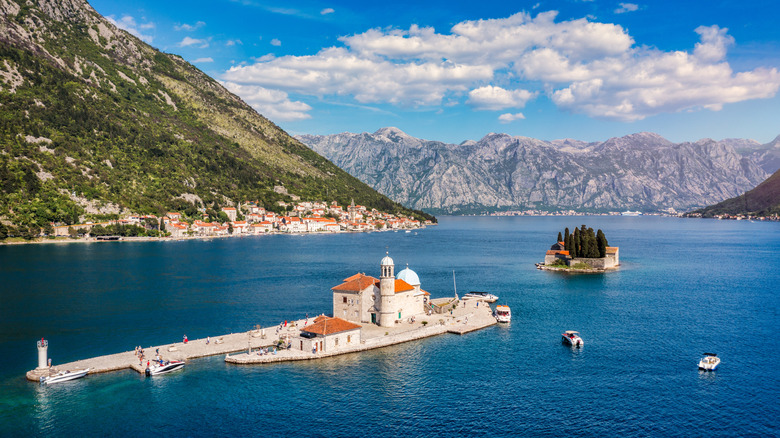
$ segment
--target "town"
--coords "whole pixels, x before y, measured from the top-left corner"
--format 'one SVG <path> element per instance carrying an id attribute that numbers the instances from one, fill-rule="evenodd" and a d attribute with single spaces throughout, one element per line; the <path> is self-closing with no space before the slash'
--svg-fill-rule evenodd
<path id="1" fill-rule="evenodd" d="M 359 232 L 415 229 L 434 224 L 430 219 L 423 222 L 410 216 L 396 215 L 352 203 L 345 208 L 332 201 L 330 205 L 323 202 L 313 202 L 303 201 L 295 203 L 278 202 L 279 206 L 286 210 L 284 214 L 268 211 L 257 203 L 248 201 L 233 207 L 222 207 L 220 211 L 200 209 L 196 215 L 188 216 L 180 212 L 169 212 L 162 216 L 133 214 L 120 219 L 71 225 L 53 225 L 54 237 L 94 240 L 117 240 L 143 237 L 161 237 L 177 239 L 251 235 L 259 235 L 273 233 L 320 233 Z"/>

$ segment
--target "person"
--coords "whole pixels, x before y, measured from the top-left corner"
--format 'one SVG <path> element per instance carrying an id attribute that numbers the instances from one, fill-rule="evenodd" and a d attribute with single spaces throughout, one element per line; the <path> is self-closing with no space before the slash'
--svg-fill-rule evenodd
<path id="1" fill-rule="evenodd" d="M 288 323 L 286 319 L 284 322 L 284 327 L 287 327 L 287 323 Z"/>
<path id="2" fill-rule="evenodd" d="M 52 363 L 52 359 L 50 358 L 48 358 L 48 367 L 51 368 Z"/>
<path id="3" fill-rule="evenodd" d="M 186 344 L 188 343 L 188 339 L 186 333 L 183 338 L 183 342 Z"/>
<path id="4" fill-rule="evenodd" d="M 208 345 L 210 342 L 210 336 L 207 336 L 206 344 Z"/>
<path id="5" fill-rule="evenodd" d="M 160 356 L 159 355 L 159 348 L 157 348 L 156 351 L 156 355 Z"/>

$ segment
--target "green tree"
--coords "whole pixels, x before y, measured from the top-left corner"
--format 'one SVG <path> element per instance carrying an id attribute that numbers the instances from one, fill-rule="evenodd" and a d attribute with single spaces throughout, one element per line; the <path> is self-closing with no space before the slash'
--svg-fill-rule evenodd
<path id="1" fill-rule="evenodd" d="M 570 232 L 568 227 L 566 227 L 564 233 L 564 242 L 570 236 Z"/>
<path id="2" fill-rule="evenodd" d="M 605 257 L 606 253 L 607 241 L 604 234 L 600 228 L 599 230 L 598 228 L 596 240 L 597 238 L 597 243 L 599 255 L 599 257 Z"/>
<path id="3" fill-rule="evenodd" d="M 160 222 L 160 230 L 161 232 L 165 232 L 166 230 L 165 226 L 165 222 L 161 217 Z"/>
<path id="4" fill-rule="evenodd" d="M 233 234 L 234 230 L 232 222 L 228 222 L 228 232 L 229 234 Z"/>
<path id="5" fill-rule="evenodd" d="M 579 229 L 575 228 L 574 231 L 572 241 L 572 251 L 570 255 L 573 257 L 580 257 L 580 236 Z"/>
<path id="6" fill-rule="evenodd" d="M 558 234 L 556 242 L 562 242 L 564 241 L 562 237 L 562 235 L 559 231 Z"/>

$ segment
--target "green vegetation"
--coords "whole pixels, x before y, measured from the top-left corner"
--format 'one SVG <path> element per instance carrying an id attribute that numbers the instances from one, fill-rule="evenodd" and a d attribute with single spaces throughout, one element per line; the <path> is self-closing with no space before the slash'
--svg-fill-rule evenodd
<path id="1" fill-rule="evenodd" d="M 373 209 L 425 219 L 436 219 L 420 211 L 411 211 L 383 196 L 298 142 L 206 75 L 174 55 L 161 53 L 121 30 L 111 37 L 101 36 L 95 42 L 88 32 L 95 32 L 98 25 L 87 25 L 99 19 L 110 28 L 114 27 L 87 8 L 61 22 L 53 20 L 32 4 L 23 7 L 17 16 L 0 16 L 0 28 L 24 27 L 37 22 L 41 43 L 3 38 L 0 44 L 0 70 L 17 72 L 22 81 L 13 89 L 0 76 L 0 238 L 13 237 L 31 238 L 50 231 L 51 223 L 66 224 L 113 219 L 126 212 L 161 215 L 167 211 L 180 211 L 193 218 L 204 208 L 215 210 L 249 200 L 258 200 L 268 211 L 278 209 L 277 201 L 291 201 L 291 197 L 273 190 L 277 185 L 305 200 L 335 201 L 345 206 L 352 200 Z"/>
<path id="2" fill-rule="evenodd" d="M 763 216 L 780 215 L 780 170 L 778 170 L 766 180 L 753 189 L 745 193 L 740 196 L 729 199 L 714 205 L 686 214 L 690 216 L 712 217 L 718 215 L 746 215 Z"/>
<path id="3" fill-rule="evenodd" d="M 606 256 L 606 249 L 608 245 L 608 241 L 600 228 L 595 234 L 593 228 L 587 228 L 584 224 L 579 228 L 574 228 L 574 231 L 571 235 L 568 228 L 565 229 L 563 238 L 564 244 L 564 250 L 569 251 L 569 255 L 574 258 L 601 258 Z M 559 232 L 558 236 L 560 240 L 561 235 Z"/>

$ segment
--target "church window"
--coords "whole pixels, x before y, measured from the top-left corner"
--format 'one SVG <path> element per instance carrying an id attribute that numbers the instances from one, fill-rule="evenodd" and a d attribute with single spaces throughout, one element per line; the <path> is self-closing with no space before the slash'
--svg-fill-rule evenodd
<path id="1" fill-rule="evenodd" d="M 338 346 L 339 344 L 339 339 L 337 336 L 335 339 L 335 346 Z"/>
<path id="2" fill-rule="evenodd" d="M 347 298 L 345 295 L 343 298 L 343 303 L 346 304 L 347 302 Z"/>

